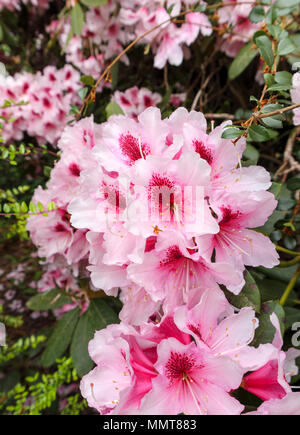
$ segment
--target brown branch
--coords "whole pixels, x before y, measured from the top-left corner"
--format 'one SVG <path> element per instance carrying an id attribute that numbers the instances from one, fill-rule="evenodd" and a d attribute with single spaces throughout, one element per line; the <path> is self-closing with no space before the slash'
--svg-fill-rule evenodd
<path id="1" fill-rule="evenodd" d="M 257 113 L 259 114 L 253 113 L 253 117 L 257 119 L 260 119 L 285 113 L 285 112 L 293 110 L 299 107 L 300 107 L 300 104 L 293 104 L 295 105 L 288 106 L 284 108 L 275 110 L 276 111 L 265 113 Z"/>
<path id="2" fill-rule="evenodd" d="M 276 178 L 280 175 L 285 175 L 285 176 L 290 172 L 291 172 L 295 170 L 300 172 L 300 163 L 296 161 L 292 155 L 293 147 L 298 135 L 300 134 L 300 126 L 299 126 L 293 130 L 288 139 L 284 153 L 284 161 L 282 165 L 275 174 L 273 178 Z M 286 167 L 289 166 L 289 168 Z"/>
<path id="3" fill-rule="evenodd" d="M 204 116 L 208 119 L 219 119 L 234 120 L 235 118 L 235 116 L 231 114 L 223 113 L 208 113 Z"/>

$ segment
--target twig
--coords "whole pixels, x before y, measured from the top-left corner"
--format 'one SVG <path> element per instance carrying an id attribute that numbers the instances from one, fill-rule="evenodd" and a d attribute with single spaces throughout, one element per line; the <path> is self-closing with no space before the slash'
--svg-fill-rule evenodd
<path id="1" fill-rule="evenodd" d="M 279 265 L 279 267 L 289 267 L 294 265 L 300 262 L 300 256 L 296 257 L 291 260 L 287 261 L 281 261 Z"/>
<path id="2" fill-rule="evenodd" d="M 283 174 L 287 175 L 288 173 L 293 171 L 295 170 L 300 171 L 300 164 L 296 161 L 292 155 L 292 153 L 293 147 L 297 137 L 300 133 L 300 126 L 299 126 L 293 130 L 288 139 L 284 153 L 284 161 L 282 165 L 275 174 L 273 178 L 277 178 L 279 175 Z M 286 169 L 289 164 L 290 168 Z"/>
<path id="3" fill-rule="evenodd" d="M 293 256 L 300 256 L 300 252 L 293 251 L 285 248 L 278 245 L 275 245 L 277 251 L 280 251 Z"/>
<path id="4" fill-rule="evenodd" d="M 280 304 L 283 306 L 286 302 L 297 281 L 297 280 L 300 276 L 300 266 L 299 266 L 296 271 L 294 275 L 292 277 L 281 298 L 280 300 Z"/>
<path id="5" fill-rule="evenodd" d="M 257 113 L 259 114 L 253 113 L 254 118 L 260 119 L 272 116 L 279 114 L 282 114 L 288 111 L 294 110 L 296 108 L 300 107 L 300 104 L 293 104 L 295 105 L 288 106 L 284 108 L 276 110 L 272 112 L 264 113 Z"/>
<path id="6" fill-rule="evenodd" d="M 202 93 L 206 87 L 211 78 L 211 76 L 210 74 L 201 86 L 194 99 L 191 107 L 191 111 L 195 109 L 197 105 Z"/>
<path id="7" fill-rule="evenodd" d="M 221 119 L 234 120 L 235 118 L 235 116 L 231 114 L 223 113 L 208 113 L 204 116 L 208 119 Z"/>

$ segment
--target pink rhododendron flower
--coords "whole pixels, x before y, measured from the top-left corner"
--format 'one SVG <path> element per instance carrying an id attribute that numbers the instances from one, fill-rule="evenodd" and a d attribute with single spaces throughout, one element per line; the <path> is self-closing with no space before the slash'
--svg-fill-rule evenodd
<path id="1" fill-rule="evenodd" d="M 29 4 L 27 5 L 38 7 L 38 9 L 47 9 L 49 6 L 50 0 L 0 0 L 0 9 L 5 8 L 12 10 L 16 9 L 19 10 L 21 6 L 22 2 L 24 4 Z"/>
<path id="2" fill-rule="evenodd" d="M 49 142 L 54 145 L 60 137 L 65 126 L 71 118 L 68 114 L 70 110 L 70 104 L 79 104 L 80 102 L 77 92 L 82 86 L 79 81 L 79 74 L 71 65 L 66 65 L 59 70 L 52 66 L 46 67 L 43 71 L 35 74 L 23 73 L 18 73 L 13 76 L 4 77 L 0 74 L 0 105 L 3 105 L 6 100 L 12 100 L 16 103 L 26 103 L 15 106 L 8 107 L 0 109 L 0 113 L 6 120 L 15 119 L 13 122 L 5 122 L 3 127 L 2 136 L 6 142 L 13 139 L 21 140 L 25 133 L 36 138 L 42 144 Z"/>
<path id="3" fill-rule="evenodd" d="M 120 313 L 121 325 L 111 325 L 105 330 L 97 332 L 88 349 L 97 367 L 83 378 L 81 385 L 82 395 L 101 413 L 176 414 L 180 412 L 202 414 L 240 414 L 244 407 L 229 393 L 241 387 L 263 399 L 282 398 L 291 391 L 286 378 L 295 374 L 296 350 L 282 351 L 282 341 L 277 316 L 271 316 L 276 332 L 272 343 L 263 344 L 256 348 L 251 345 L 258 322 L 253 309 L 246 307 L 237 312 L 227 301 L 218 284 L 237 294 L 243 289 L 245 265 L 272 267 L 278 263 L 278 255 L 268 238 L 254 229 L 264 224 L 276 206 L 275 196 L 266 190 L 270 187 L 270 176 L 263 168 L 256 166 L 242 167 L 240 162 L 246 145 L 243 137 L 235 143 L 221 136 L 230 123 L 226 122 L 208 132 L 204 114 L 179 108 L 168 118 L 162 119 L 159 108 L 149 107 L 136 116 L 114 115 L 101 125 L 95 124 L 93 118 L 86 118 L 66 128 L 58 143 L 62 155 L 52 171 L 45 189 L 37 188 L 33 203 L 41 203 L 46 211 L 49 203 L 56 203 L 45 217 L 41 212 L 29 217 L 27 226 L 41 256 L 46 257 L 45 274 L 37 286 L 41 291 L 54 286 L 69 288 L 73 301 L 55 312 L 58 317 L 76 306 L 78 296 L 83 313 L 87 308 L 87 302 L 75 278 L 77 273 L 90 279 L 92 290 L 102 289 L 109 296 L 119 296 L 124 305 Z M 124 94 L 130 103 L 147 94 L 135 88 Z"/>
<path id="4" fill-rule="evenodd" d="M 235 5 L 231 0 L 226 0 L 222 3 L 229 5 L 222 7 L 218 10 L 219 22 L 221 28 L 224 27 L 230 31 L 224 34 L 223 38 L 225 39 L 221 47 L 226 54 L 231 57 L 235 57 L 246 42 L 250 41 L 256 31 L 261 28 L 261 23 L 254 23 L 249 20 L 249 15 L 253 7 L 251 3 L 252 1 L 242 0 Z M 256 0 L 252 0 L 254 5 L 255 1 Z"/>
<path id="5" fill-rule="evenodd" d="M 248 413 L 248 415 L 300 415 L 300 392 L 294 392 L 287 394 L 284 398 L 280 399 L 271 399 L 263 403 L 256 411 Z"/>
<path id="6" fill-rule="evenodd" d="M 143 112 L 147 108 L 153 106 L 157 106 L 161 102 L 162 98 L 160 94 L 156 93 L 152 93 L 149 89 L 145 88 L 140 88 L 134 87 L 128 89 L 124 92 L 117 91 L 113 94 L 112 101 L 116 102 L 121 108 L 126 116 L 130 118 L 137 119 L 138 115 Z"/>
<path id="7" fill-rule="evenodd" d="M 187 7 L 191 8 L 198 1 L 192 0 L 185 2 L 174 0 L 167 2 L 168 8 L 173 7 L 170 14 L 165 10 L 165 0 L 143 1 L 121 1 L 120 6 L 111 0 L 100 7 L 90 7 L 85 16 L 85 22 L 80 36 L 75 35 L 70 40 L 69 36 L 71 27 L 69 19 L 65 20 L 62 26 L 58 27 L 58 21 L 54 21 L 46 28 L 52 36 L 58 30 L 60 46 L 65 49 L 67 61 L 75 66 L 84 74 L 92 75 L 96 80 L 105 67 L 106 60 L 110 59 L 121 53 L 127 44 L 140 37 L 140 43 L 151 46 L 155 55 L 154 66 L 162 69 L 167 62 L 173 65 L 180 65 L 188 48 L 197 38 L 200 33 L 205 36 L 212 34 L 212 26 L 205 14 L 198 12 L 193 12 L 186 14 L 185 21 L 180 27 L 170 21 L 170 17 L 174 17 Z M 124 54 L 120 60 L 128 65 L 130 59 Z M 143 34 L 160 25 L 160 27 L 141 38 Z M 85 41 L 89 41 L 88 48 Z M 102 83 L 101 87 L 106 84 Z"/>
<path id="8" fill-rule="evenodd" d="M 84 147 L 84 153 L 77 158 L 75 153 L 67 153 L 68 145 L 63 145 L 64 151 L 61 160 L 53 171 L 57 176 L 48 183 L 53 190 L 58 185 L 58 202 L 61 180 L 64 180 L 65 203 L 71 200 L 67 208 L 72 226 L 82 231 L 90 230 L 94 233 L 93 240 L 99 240 L 97 259 L 90 260 L 89 269 L 94 286 L 116 295 L 116 288 L 134 285 L 144 289 L 153 302 L 163 301 L 165 309 L 169 310 L 182 303 L 197 303 L 201 294 L 200 288 L 215 287 L 217 283 L 225 284 L 232 292 L 239 293 L 244 284 L 243 273 L 245 265 L 273 267 L 278 261 L 278 256 L 271 242 L 261 234 L 249 229 L 263 225 L 276 206 L 273 195 L 265 190 L 270 187 L 270 176 L 264 169 L 256 166 L 241 168 L 239 164 L 245 145 L 243 138 L 234 145 L 231 140 L 222 139 L 221 135 L 228 123 L 222 124 L 207 135 L 205 116 L 196 112 L 189 112 L 181 108 L 175 111 L 169 119 L 161 120 L 159 109 L 151 107 L 142 112 L 135 121 L 123 115 L 113 116 L 93 132 L 92 121 L 86 120 L 93 138 L 92 147 Z M 61 143 L 72 143 L 71 137 L 84 122 L 80 121 L 78 125 L 66 130 Z M 78 168 L 76 176 L 70 172 L 70 166 Z M 85 241 L 83 232 L 82 236 L 76 235 L 77 240 Z M 124 300 L 129 301 L 126 289 L 123 294 Z M 216 260 L 210 262 L 214 251 Z M 85 253 L 89 248 L 84 244 Z"/>
<path id="9" fill-rule="evenodd" d="M 95 369 L 83 378 L 81 384 L 81 392 L 88 402 L 102 413 L 126 414 L 130 413 L 153 414 L 177 414 L 181 412 L 196 414 L 230 413 L 238 414 L 243 410 L 243 406 L 228 394 L 230 390 L 238 387 L 241 381 L 241 371 L 238 365 L 227 357 L 217 357 L 207 348 L 190 341 L 190 337 L 178 329 L 171 318 L 167 317 L 157 326 L 149 324 L 145 331 L 140 333 L 133 328 L 123 324 L 111 326 L 97 333 L 89 345 L 90 355 L 97 365 Z"/>

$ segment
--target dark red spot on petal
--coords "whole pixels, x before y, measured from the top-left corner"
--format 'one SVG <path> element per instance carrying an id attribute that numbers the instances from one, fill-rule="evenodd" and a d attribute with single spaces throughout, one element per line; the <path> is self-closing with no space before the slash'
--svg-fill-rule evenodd
<path id="1" fill-rule="evenodd" d="M 193 145 L 196 153 L 197 152 L 200 156 L 201 158 L 207 161 L 207 163 L 211 165 L 213 159 L 212 154 L 209 148 L 205 146 L 203 142 L 198 140 L 194 140 L 193 143 Z"/>
<path id="2" fill-rule="evenodd" d="M 80 167 L 75 163 L 71 163 L 69 166 L 69 170 L 72 175 L 78 177 L 80 176 L 80 171 L 81 173 Z"/>

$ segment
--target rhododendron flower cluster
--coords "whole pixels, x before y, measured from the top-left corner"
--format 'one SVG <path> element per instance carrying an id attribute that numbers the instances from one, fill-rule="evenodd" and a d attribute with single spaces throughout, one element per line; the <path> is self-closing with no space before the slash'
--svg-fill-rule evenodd
<path id="1" fill-rule="evenodd" d="M 119 91 L 115 91 L 115 92 L 110 100 L 118 104 L 121 108 L 125 115 L 136 120 L 139 114 L 140 114 L 147 108 L 153 106 L 158 106 L 162 102 L 162 98 L 159 93 L 153 92 L 146 88 L 139 88 L 135 86 L 135 87 L 130 88 L 123 92 Z M 171 94 L 169 102 L 176 108 L 180 106 L 184 102 L 186 98 L 186 93 L 180 92 Z M 180 89 L 180 86 L 177 87 Z"/>
<path id="2" fill-rule="evenodd" d="M 43 10 L 48 8 L 50 1 L 51 0 L 0 0 L 0 9 L 5 8 L 11 10 L 20 9 L 22 4 L 28 4 L 39 8 Z"/>
<path id="3" fill-rule="evenodd" d="M 272 319 L 276 328 L 276 333 L 273 343 L 261 345 L 257 348 L 250 346 L 258 321 L 252 308 L 246 307 L 235 313 L 221 291 L 206 290 L 197 305 L 191 310 L 184 306 L 177 308 L 172 316 L 166 316 L 157 324 L 154 319 L 135 328 L 127 324 L 112 325 L 96 333 L 94 338 L 89 344 L 89 353 L 97 366 L 81 380 L 81 392 L 90 405 L 103 414 L 197 414 L 240 414 L 244 407 L 230 393 L 240 387 L 267 401 L 265 407 L 259 408 L 258 413 L 266 413 L 269 408 L 268 404 L 293 395 L 289 386 L 285 379 L 285 369 L 284 362 L 287 355 L 281 349 L 282 343 L 278 320 L 275 314 Z M 292 407 L 299 412 L 299 402 Z M 300 351 L 295 352 L 299 357 Z"/>
<path id="4" fill-rule="evenodd" d="M 263 266 L 270 268 L 278 264 L 278 254 L 268 238 L 254 229 L 263 225 L 276 207 L 277 201 L 268 190 L 271 184 L 268 172 L 260 166 L 242 167 L 241 161 L 246 145 L 244 137 L 234 141 L 221 137 L 231 121 L 209 130 L 203 113 L 178 108 L 169 118 L 162 119 L 159 108 L 149 107 L 138 115 L 138 106 L 158 103 L 159 97 L 142 89 L 132 88 L 123 93 L 116 93 L 114 99 L 122 108 L 135 106 L 136 112 L 129 111 L 124 115 L 113 115 L 103 124 L 95 124 L 92 117 L 84 119 L 66 128 L 58 144 L 62 157 L 56 164 L 45 189 L 37 188 L 33 200 L 46 206 L 52 201 L 57 206 L 45 216 L 41 212 L 28 218 L 28 229 L 41 257 L 45 257 L 48 270 L 39 285 L 40 290 L 48 290 L 56 281 L 80 292 L 69 272 L 89 277 L 93 291 L 100 289 L 112 296 L 119 296 L 124 305 L 120 313 L 121 324 L 109 326 L 96 334 L 89 346 L 89 353 L 97 366 L 82 379 L 81 390 L 88 403 L 101 413 L 126 414 L 240 414 L 244 408 L 232 395 L 232 391 L 242 388 L 267 402 L 257 412 L 266 414 L 276 401 L 294 397 L 288 382 L 298 371 L 295 360 L 300 354 L 296 349 L 282 350 L 283 345 L 278 318 L 272 313 L 271 320 L 276 331 L 272 342 L 254 347 L 252 343 L 259 322 L 252 307 L 236 309 L 226 300 L 220 284 L 235 294 L 240 293 L 244 285 L 245 266 Z M 63 311 L 74 307 L 69 304 Z"/>
<path id="5" fill-rule="evenodd" d="M 236 5 L 230 0 L 225 0 L 223 3 L 227 5 L 218 10 L 218 20 L 221 30 L 223 29 L 224 33 L 222 38 L 226 40 L 222 43 L 221 48 L 228 56 L 235 57 L 245 43 L 251 40 L 255 32 L 262 27 L 262 23 L 254 23 L 249 20 L 249 15 L 255 4 L 255 0 L 244 0 L 238 1 Z"/>
<path id="6" fill-rule="evenodd" d="M 151 32 L 140 40 L 140 44 L 150 44 L 155 54 L 154 66 L 162 69 L 167 62 L 177 66 L 182 63 L 184 56 L 188 56 L 188 48 L 196 39 L 200 33 L 206 36 L 212 34 L 212 27 L 206 15 L 200 12 L 193 12 L 186 14 L 185 22 L 179 26 L 170 22 L 170 18 L 178 15 L 184 6 L 191 7 L 198 2 L 194 0 L 184 2 L 180 0 L 168 1 L 167 5 L 171 10 L 170 15 L 164 7 L 166 2 L 162 0 L 149 1 L 121 1 L 120 6 L 111 0 L 97 8 L 91 8 L 87 11 L 84 25 L 81 35 L 69 38 L 71 27 L 70 21 L 66 20 L 62 26 L 58 21 L 54 21 L 48 26 L 48 31 L 52 36 L 58 30 L 60 44 L 66 52 L 67 61 L 71 63 L 82 71 L 82 73 L 91 75 L 95 78 L 98 78 L 105 66 L 105 61 L 121 53 L 127 44 L 146 33 L 157 25 L 157 30 Z M 124 54 L 120 60 L 128 64 L 129 58 Z"/>
<path id="7" fill-rule="evenodd" d="M 130 1 L 125 1 L 121 3 L 120 20 L 124 25 L 134 26 L 135 30 L 135 37 L 140 37 L 152 28 L 161 25 L 158 29 L 145 36 L 142 40 L 143 43 L 150 44 L 154 52 L 154 66 L 158 68 L 163 68 L 167 62 L 173 65 L 180 65 L 184 57 L 184 50 L 194 42 L 200 33 L 206 36 L 212 34 L 212 29 L 211 24 L 206 15 L 200 12 L 191 12 L 186 14 L 184 23 L 180 26 L 169 22 L 170 17 L 176 17 L 184 7 L 188 8 L 199 2 L 192 0 L 184 2 L 180 0 L 175 1 L 171 0 L 167 2 L 161 0 L 147 1 L 142 2 Z M 169 14 L 164 6 L 166 2 L 169 9 Z"/>
<path id="8" fill-rule="evenodd" d="M 128 89 L 124 92 L 118 91 L 115 92 L 111 100 L 118 104 L 121 108 L 125 115 L 131 118 L 136 119 L 139 114 L 143 112 L 147 108 L 153 106 L 157 106 L 161 102 L 162 98 L 160 94 L 156 93 L 152 93 L 149 89 L 145 88 L 140 88 L 135 87 Z"/>
<path id="9" fill-rule="evenodd" d="M 84 74 L 92 75 L 96 80 L 104 68 L 106 60 L 112 58 L 122 52 L 123 48 L 129 41 L 129 36 L 125 31 L 124 27 L 120 22 L 118 15 L 118 6 L 115 1 L 110 0 L 99 8 L 89 8 L 85 17 L 85 23 L 80 36 L 74 35 L 70 40 L 69 36 L 71 29 L 71 25 L 70 20 L 65 20 L 62 27 L 60 21 L 53 21 L 48 27 L 48 32 L 52 35 L 59 31 L 59 43 L 65 50 L 67 62 L 71 63 L 79 69 Z M 127 57 L 123 56 L 121 60 L 128 63 Z"/>
<path id="10" fill-rule="evenodd" d="M 53 66 L 46 67 L 43 71 L 35 74 L 25 73 L 18 73 L 13 76 L 0 76 L 0 106 L 5 105 L 5 101 L 9 100 L 13 101 L 11 105 L 0 109 L 0 116 L 7 120 L 13 120 L 13 122 L 5 122 L 3 128 L 2 135 L 3 139 L 7 142 L 11 140 L 21 140 L 25 133 L 36 138 L 41 144 L 48 142 L 55 144 L 60 137 L 66 124 L 71 118 L 68 114 L 70 110 L 70 104 L 80 104 L 80 99 L 77 93 L 82 86 L 79 73 L 70 65 L 65 65 L 61 70 Z"/>

